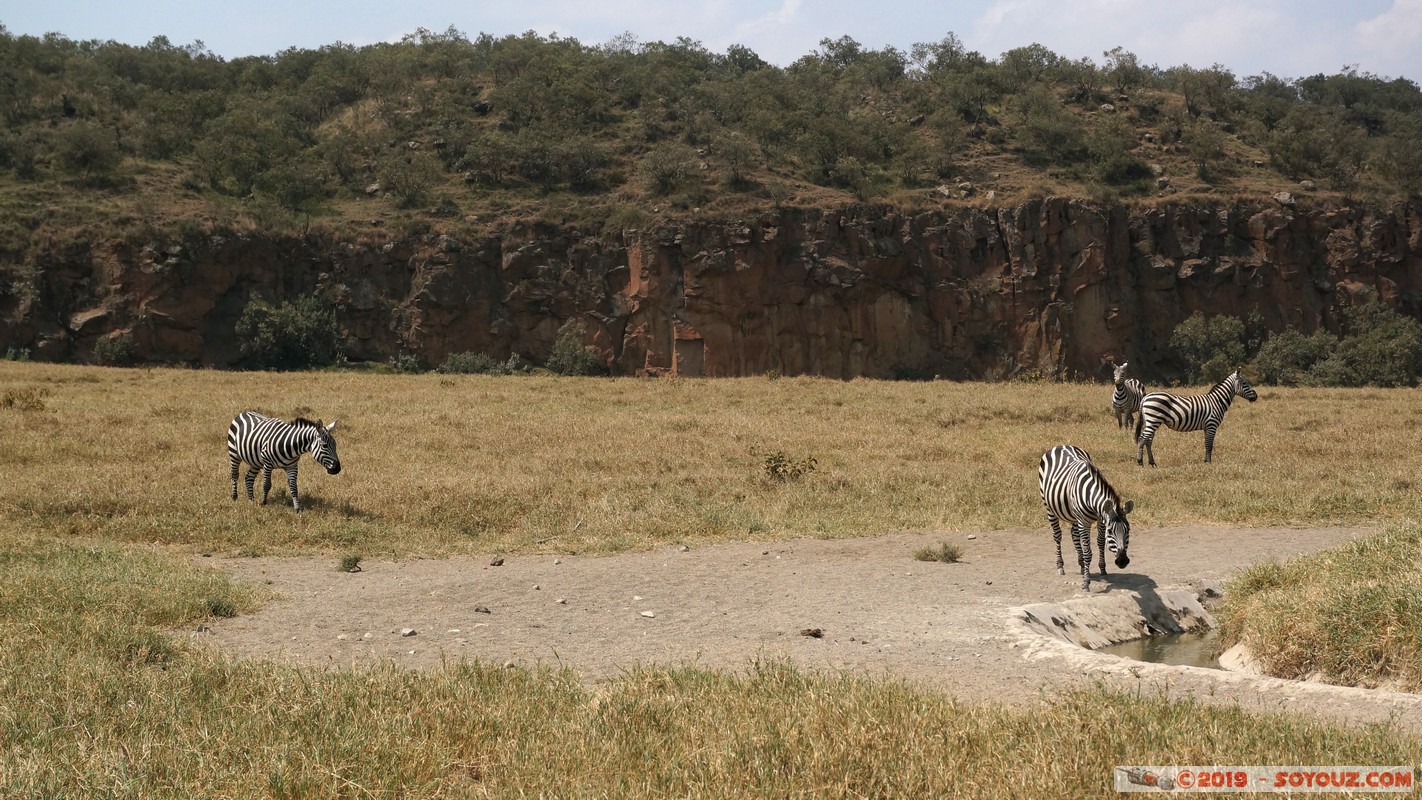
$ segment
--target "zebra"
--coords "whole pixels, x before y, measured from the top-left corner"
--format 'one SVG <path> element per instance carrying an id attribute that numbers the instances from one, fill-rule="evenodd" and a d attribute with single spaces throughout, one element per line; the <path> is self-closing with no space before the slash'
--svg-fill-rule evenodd
<path id="1" fill-rule="evenodd" d="M 1083 449 L 1070 445 L 1059 445 L 1044 453 L 1039 464 L 1039 487 L 1057 550 L 1057 575 L 1064 574 L 1059 520 L 1068 520 L 1072 526 L 1072 538 L 1082 576 L 1082 591 L 1090 592 L 1091 528 L 1094 524 L 1098 529 L 1097 541 L 1102 578 L 1106 576 L 1106 551 L 1114 552 L 1117 569 L 1123 569 L 1129 565 L 1128 548 L 1130 528 L 1127 516 L 1135 506 L 1132 500 L 1121 501 L 1120 495 L 1108 482 Z"/>
<path id="2" fill-rule="evenodd" d="M 1205 430 L 1205 462 L 1210 463 L 1216 433 L 1235 396 L 1242 396 L 1251 403 L 1257 400 L 1257 393 L 1237 370 L 1218 383 L 1204 395 L 1177 395 L 1166 392 L 1151 392 L 1142 398 L 1140 415 L 1137 421 L 1135 432 L 1138 447 L 1137 464 L 1144 466 L 1144 455 L 1148 455 L 1151 467 L 1157 466 L 1153 454 L 1153 438 L 1160 425 L 1182 432 Z"/>
<path id="3" fill-rule="evenodd" d="M 1134 415 L 1139 412 L 1141 400 L 1145 393 L 1145 388 L 1141 381 L 1133 378 L 1125 378 L 1124 374 L 1129 362 L 1113 367 L 1114 373 L 1113 379 L 1114 387 L 1111 402 L 1111 406 L 1115 414 L 1119 427 L 1130 429 L 1134 426 Z"/>
<path id="4" fill-rule="evenodd" d="M 250 467 L 244 478 L 248 500 L 254 499 L 254 485 L 258 468 L 263 472 L 262 505 L 266 505 L 271 485 L 271 474 L 274 468 L 285 469 L 294 511 L 301 512 L 297 484 L 297 469 L 300 456 L 307 452 L 333 476 L 342 470 L 332 432 L 336 426 L 335 420 L 329 425 L 299 417 L 290 423 L 247 410 L 234 417 L 229 427 L 227 441 L 231 471 L 232 495 L 234 502 L 238 497 L 239 464 L 245 461 Z"/>

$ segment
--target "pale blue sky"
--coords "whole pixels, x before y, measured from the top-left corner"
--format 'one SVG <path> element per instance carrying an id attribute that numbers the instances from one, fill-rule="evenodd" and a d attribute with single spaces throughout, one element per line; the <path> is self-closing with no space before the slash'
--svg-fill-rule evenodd
<path id="1" fill-rule="evenodd" d="M 1007 49 L 1038 43 L 1067 58 L 1088 57 L 1100 65 L 1103 51 L 1121 45 L 1149 65 L 1206 67 L 1219 62 L 1241 77 L 1267 72 L 1289 78 L 1340 71 L 1346 64 L 1382 76 L 1422 80 L 1422 0 L 1202 0 L 1174 3 L 1157 0 L 870 0 L 707 0 L 685 3 L 630 0 L 607 5 L 581 0 L 464 0 L 359 0 L 256 0 L 241 3 L 194 0 L 0 0 L 0 22 L 13 34 L 61 33 L 72 39 L 98 39 L 143 44 L 160 34 L 179 46 L 199 40 L 223 58 L 273 54 L 290 47 L 314 48 L 340 41 L 357 45 L 396 40 L 420 27 L 441 32 L 451 25 L 472 37 L 483 31 L 498 36 L 528 31 L 572 37 L 587 44 L 600 44 L 625 31 L 644 41 L 669 41 L 685 35 L 720 53 L 730 44 L 743 44 L 773 63 L 784 65 L 815 49 L 822 38 L 847 35 L 874 49 L 892 45 L 906 51 L 916 42 L 937 41 L 951 31 L 969 48 L 994 59 Z"/>

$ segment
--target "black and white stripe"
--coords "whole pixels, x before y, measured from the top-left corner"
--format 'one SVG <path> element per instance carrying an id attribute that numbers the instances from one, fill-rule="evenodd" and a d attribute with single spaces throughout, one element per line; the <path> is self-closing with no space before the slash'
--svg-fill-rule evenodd
<path id="1" fill-rule="evenodd" d="M 1082 591 L 1090 591 L 1091 533 L 1093 524 L 1098 528 L 1097 542 L 1102 576 L 1106 576 L 1106 550 L 1116 553 L 1115 566 L 1123 569 L 1129 564 L 1128 549 L 1130 528 L 1127 516 L 1133 508 L 1133 500 L 1122 502 L 1119 494 L 1106 480 L 1086 451 L 1072 445 L 1059 445 L 1045 452 L 1039 464 L 1039 487 L 1057 550 L 1057 573 L 1064 574 L 1059 520 L 1066 520 L 1072 524 L 1072 538 L 1082 576 Z"/>
<path id="2" fill-rule="evenodd" d="M 1136 437 L 1138 444 L 1137 465 L 1144 465 L 1143 454 L 1148 455 L 1150 466 L 1157 466 L 1153 454 L 1153 438 L 1157 429 L 1162 425 L 1178 431 L 1189 432 L 1203 429 L 1205 433 L 1205 462 L 1210 463 L 1216 433 L 1235 396 L 1241 396 L 1253 403 L 1257 398 L 1257 393 L 1237 370 L 1209 390 L 1205 395 L 1176 395 L 1165 392 L 1150 392 L 1142 399 L 1141 413 L 1136 425 Z"/>
<path id="3" fill-rule="evenodd" d="M 334 421 L 328 425 L 299 417 L 290 423 L 246 410 L 233 419 L 228 432 L 228 452 L 231 465 L 232 499 L 237 500 L 239 467 L 243 461 L 250 465 L 245 481 L 247 497 L 254 500 L 254 485 L 258 468 L 263 472 L 262 505 L 266 504 L 271 486 L 271 473 L 275 468 L 285 469 L 294 510 L 301 511 L 297 486 L 297 468 L 300 457 L 307 452 L 333 476 L 342 470 L 332 433 L 336 425 Z"/>
<path id="4" fill-rule="evenodd" d="M 1134 427 L 1134 417 L 1139 411 L 1142 398 L 1146 393 L 1143 383 L 1137 379 L 1124 377 L 1129 361 L 1114 368 L 1113 382 L 1114 386 L 1111 402 L 1112 409 L 1118 422 L 1118 427 L 1130 428 Z"/>

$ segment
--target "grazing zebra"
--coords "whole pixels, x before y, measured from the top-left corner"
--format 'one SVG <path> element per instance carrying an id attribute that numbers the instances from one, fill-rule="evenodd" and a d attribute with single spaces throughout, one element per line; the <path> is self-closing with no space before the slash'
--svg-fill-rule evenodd
<path id="1" fill-rule="evenodd" d="M 1091 527 L 1096 524 L 1101 575 L 1106 576 L 1106 550 L 1115 553 L 1115 565 L 1121 569 L 1129 565 L 1128 548 L 1130 528 L 1127 516 L 1135 506 L 1130 499 L 1122 503 L 1119 493 L 1107 482 L 1086 451 L 1072 445 L 1059 445 L 1044 453 L 1039 465 L 1039 488 L 1057 549 L 1057 574 L 1064 574 L 1059 520 L 1068 520 L 1072 526 L 1072 538 L 1082 576 L 1082 591 L 1090 590 Z"/>
<path id="2" fill-rule="evenodd" d="M 1143 454 L 1148 455 L 1151 467 L 1157 466 L 1153 454 L 1153 437 L 1160 425 L 1182 432 L 1205 430 L 1205 463 L 1211 462 L 1213 446 L 1216 433 L 1236 394 L 1251 402 L 1257 401 L 1257 394 L 1237 369 L 1203 395 L 1176 395 L 1165 392 L 1151 392 L 1142 398 L 1140 415 L 1136 424 L 1136 437 L 1138 445 L 1138 465 L 1144 465 Z"/>
<path id="3" fill-rule="evenodd" d="M 1130 428 L 1134 426 L 1134 416 L 1140 409 L 1141 400 L 1146 392 L 1143 383 L 1137 379 L 1124 377 L 1128 362 L 1114 367 L 1114 388 L 1111 401 L 1111 405 L 1118 422 L 1118 427 Z"/>
<path id="4" fill-rule="evenodd" d="M 334 421 L 328 425 L 301 418 L 289 423 L 246 410 L 233 419 L 228 432 L 228 452 L 231 466 L 232 500 L 238 497 L 237 483 L 240 463 L 244 461 L 251 466 L 246 474 L 245 482 L 248 499 L 253 499 L 256 474 L 260 467 L 263 473 L 262 504 L 266 505 L 271 485 L 271 474 L 274 468 L 285 469 L 294 510 L 301 511 L 297 487 L 297 468 L 300 457 L 307 452 L 333 476 L 342 470 L 332 433 L 336 425 Z"/>

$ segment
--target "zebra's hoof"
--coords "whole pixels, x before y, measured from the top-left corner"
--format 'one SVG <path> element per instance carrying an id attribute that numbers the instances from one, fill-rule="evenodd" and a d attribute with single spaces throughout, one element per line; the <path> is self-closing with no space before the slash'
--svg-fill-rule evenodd
<path id="1" fill-rule="evenodd" d="M 1064 576 L 1064 569 L 1059 567 L 1057 570 L 1057 574 L 1060 576 Z"/>

